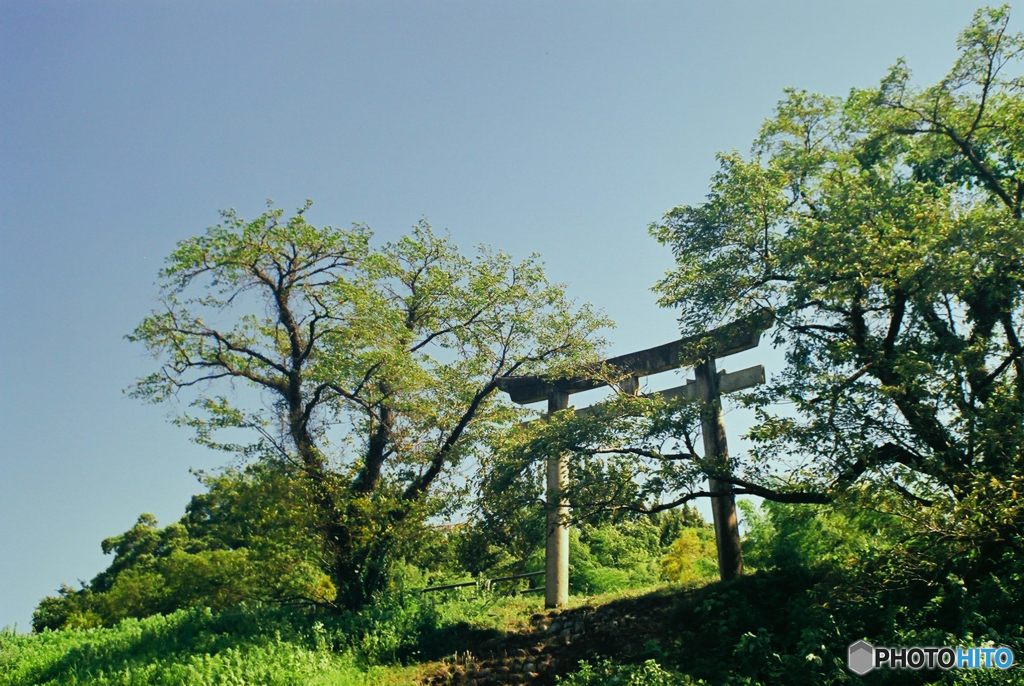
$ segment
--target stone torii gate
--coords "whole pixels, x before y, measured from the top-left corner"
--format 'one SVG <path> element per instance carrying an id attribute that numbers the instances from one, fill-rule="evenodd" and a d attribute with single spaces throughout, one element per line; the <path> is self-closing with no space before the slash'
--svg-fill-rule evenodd
<path id="1" fill-rule="evenodd" d="M 681 397 L 699 398 L 704 401 L 701 412 L 702 433 L 705 455 L 728 466 L 728 454 L 725 429 L 721 409 L 721 394 L 753 387 L 765 382 L 765 373 L 762 364 L 733 373 L 717 372 L 716 359 L 758 347 L 761 333 L 774 324 L 774 315 L 766 310 L 748 318 L 734 322 L 700 335 L 686 337 L 655 347 L 608 359 L 604 363 L 615 375 L 625 377 L 620 386 L 625 392 L 637 393 L 640 378 L 685 366 L 695 366 L 695 381 L 656 393 L 670 399 Z M 564 494 L 567 488 L 568 457 L 562 454 L 548 456 L 546 467 L 546 526 L 545 605 L 549 608 L 564 606 L 568 600 L 569 513 Z M 518 404 L 528 404 L 548 400 L 548 415 L 568 408 L 568 395 L 607 386 L 607 381 L 584 378 L 548 380 L 538 377 L 509 377 L 499 380 L 499 388 Z M 723 580 L 738 577 L 743 570 L 735 502 L 728 485 L 709 478 L 709 491 L 725 495 L 712 496 L 712 508 L 720 574 Z M 585 413 L 591 408 L 583 408 L 577 412 Z"/>

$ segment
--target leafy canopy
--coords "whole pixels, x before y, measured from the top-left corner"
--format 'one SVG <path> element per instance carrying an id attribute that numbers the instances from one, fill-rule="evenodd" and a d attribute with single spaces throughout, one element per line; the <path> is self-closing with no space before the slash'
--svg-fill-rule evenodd
<path id="1" fill-rule="evenodd" d="M 1024 265 L 1024 101 L 1019 66 L 1024 40 L 1007 32 L 1008 9 L 980 10 L 959 39 L 960 56 L 947 77 L 931 88 L 914 88 L 907 65 L 899 61 L 875 89 L 853 90 L 845 99 L 791 90 L 764 126 L 750 156 L 722 155 L 705 204 L 677 207 L 650 231 L 675 254 L 676 267 L 657 284 L 663 305 L 678 308 L 682 326 L 693 330 L 767 306 L 777 314 L 776 341 L 786 347 L 787 368 L 758 399 L 759 404 L 789 402 L 792 414 L 763 413 L 752 435 L 758 444 L 750 474 L 766 470 L 770 460 L 802 458 L 792 473 L 804 486 L 828 493 L 861 479 L 891 484 L 911 503 L 969 499 L 983 481 L 1009 498 L 1019 489 L 1024 446 L 1024 349 L 1022 345 Z"/>
<path id="2" fill-rule="evenodd" d="M 230 211 L 203 235 L 180 242 L 160 274 L 161 308 L 141 322 L 129 339 L 144 344 L 161 363 L 160 369 L 139 381 L 132 391 L 136 397 L 159 402 L 187 392 L 193 408 L 177 421 L 193 428 L 201 443 L 297 469 L 304 479 L 308 507 L 325 544 L 328 571 L 338 591 L 337 604 L 362 604 L 383 584 L 404 527 L 426 515 L 458 509 L 475 476 L 473 466 L 483 441 L 521 414 L 497 394 L 498 381 L 507 376 L 569 373 L 579 365 L 592 362 L 601 341 L 595 333 L 609 322 L 586 305 L 578 306 L 566 298 L 563 287 L 548 283 L 536 255 L 522 262 L 483 247 L 469 258 L 422 221 L 401 239 L 374 248 L 368 227 L 358 225 L 349 230 L 311 226 L 304 217 L 308 204 L 288 220 L 275 208 L 248 222 Z M 231 436 L 249 436 L 246 442 L 221 440 L 222 430 L 238 430 Z"/>

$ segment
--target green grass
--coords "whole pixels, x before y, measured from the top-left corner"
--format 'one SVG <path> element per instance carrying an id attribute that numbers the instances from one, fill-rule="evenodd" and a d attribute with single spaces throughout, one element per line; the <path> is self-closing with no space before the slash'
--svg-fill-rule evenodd
<path id="1" fill-rule="evenodd" d="M 215 616 L 207 610 L 192 610 L 138 620 L 128 619 L 111 629 L 66 630 L 35 635 L 16 635 L 8 631 L 0 637 L 0 683 L 18 686 L 33 684 L 158 685 L 173 684 L 294 684 L 324 673 L 337 675 L 339 684 L 358 671 L 351 657 L 319 649 L 297 631 L 295 626 L 272 615 L 240 614 Z"/>
<path id="2" fill-rule="evenodd" d="M 395 686 L 419 683 L 422 679 L 486 640 L 532 628 L 530 617 L 543 610 L 543 598 L 537 595 L 505 597 L 463 590 L 428 595 L 410 594 L 402 601 L 384 601 L 347 616 L 313 614 L 260 605 L 216 614 L 207 609 L 182 610 L 169 615 L 125 620 L 111 628 L 59 630 L 30 635 L 0 630 L 0 686 L 75 685 L 229 685 Z M 643 648 L 598 655 L 561 678 L 564 686 L 647 686 L 809 684 L 815 685 L 852 683 L 844 664 L 845 648 L 862 611 L 855 608 L 841 611 L 819 604 L 811 592 L 822 579 L 816 575 L 791 571 L 753 574 L 733 582 L 711 584 L 680 594 L 678 586 L 628 589 L 594 596 L 571 596 L 568 607 L 599 606 L 656 592 L 667 609 L 664 624 L 645 628 Z M 877 673 L 864 683 L 967 683 L 990 686 L 1020 682 L 1020 669 L 1004 673 Z M 903 636 L 897 644 L 920 642 Z"/>
<path id="3" fill-rule="evenodd" d="M 529 616 L 543 608 L 543 599 L 537 596 L 497 597 L 487 594 L 458 592 L 434 597 L 408 596 L 404 602 L 379 603 L 354 616 L 313 615 L 260 606 L 215 614 L 207 609 L 182 610 L 168 615 L 126 620 L 111 628 L 48 630 L 41 634 L 18 634 L 8 628 L 0 632 L 0 686 L 25 686 L 67 684 L 153 686 L 192 684 L 258 685 L 309 684 L 317 686 L 357 684 L 413 684 L 437 661 L 472 643 L 526 626 Z"/>
<path id="4" fill-rule="evenodd" d="M 0 632 L 0 686 L 29 686 L 79 684 L 94 686 L 155 686 L 191 684 L 258 685 L 262 686 L 308 684 L 316 686 L 370 684 L 386 685 L 415 683 L 439 661 L 475 642 L 528 627 L 530 616 L 544 609 L 543 597 L 535 595 L 501 597 L 467 590 L 427 596 L 408 596 L 404 602 L 380 603 L 348 617 L 308 614 L 258 606 L 215 614 L 207 609 L 182 610 L 168 615 L 126 620 L 111 628 L 48 630 L 41 634 L 18 634 L 8 628 Z M 633 589 L 596 596 L 572 596 L 569 607 L 606 602 L 643 593 L 645 589 Z"/>

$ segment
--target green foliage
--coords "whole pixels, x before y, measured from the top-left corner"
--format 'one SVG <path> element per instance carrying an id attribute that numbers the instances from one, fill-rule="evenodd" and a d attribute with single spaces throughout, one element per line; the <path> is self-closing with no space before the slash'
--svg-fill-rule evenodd
<path id="1" fill-rule="evenodd" d="M 566 677 L 557 679 L 556 683 L 562 686 L 696 686 L 706 684 L 701 680 L 695 680 L 688 676 L 666 671 L 655 660 L 648 660 L 640 665 L 622 665 L 606 659 L 592 665 L 587 661 L 582 661 L 578 670 Z"/>
<path id="2" fill-rule="evenodd" d="M 746 400 L 757 408 L 758 424 L 752 428 L 753 451 L 738 459 L 739 487 L 764 486 L 767 499 L 833 503 L 824 512 L 780 503 L 767 506 L 769 522 L 758 525 L 748 545 L 762 567 L 862 566 L 882 597 L 911 596 L 923 604 L 954 578 L 993 601 L 987 613 L 1002 628 L 1012 621 L 998 590 L 1017 577 L 1024 552 L 1024 515 L 1019 494 L 1024 486 L 1024 235 L 1024 101 L 1020 68 L 1024 38 L 1007 32 L 1009 8 L 979 10 L 958 41 L 960 56 L 947 77 L 928 89 L 912 86 L 907 65 L 898 62 L 874 89 L 854 89 L 845 99 L 790 90 L 763 128 L 749 156 L 722 155 L 705 204 L 674 208 L 650 231 L 673 252 L 677 265 L 657 286 L 663 304 L 677 309 L 684 329 L 695 331 L 769 307 L 777 316 L 774 338 L 786 351 L 786 369 Z M 955 623 L 967 606 L 943 594 L 946 620 Z"/>
<path id="3" fill-rule="evenodd" d="M 208 609 L 192 609 L 140 620 L 128 619 L 110 629 L 48 631 L 36 636 L 3 635 L 0 639 L 0 681 L 11 686 L 78 683 L 99 685 L 116 684 L 151 686 L 190 683 L 289 684 L 309 681 L 323 672 L 343 673 L 356 671 L 349 658 L 317 650 L 295 625 L 280 615 L 248 611 L 227 615 L 215 615 Z"/>
<path id="4" fill-rule="evenodd" d="M 37 632 L 46 628 L 110 626 L 125 618 L 164 614 L 183 608 L 208 607 L 217 612 L 250 601 L 314 604 L 333 598 L 332 584 L 320 569 L 315 556 L 318 546 L 307 523 L 299 494 L 301 486 L 282 469 L 255 464 L 244 471 L 228 471 L 216 476 L 201 475 L 208 491 L 193 497 L 182 520 L 161 529 L 153 516 L 145 513 L 129 531 L 102 541 L 103 552 L 114 556 L 109 566 L 80 590 L 63 587 L 58 597 L 44 598 L 33 616 L 33 627 Z"/>
<path id="5" fill-rule="evenodd" d="M 662 580 L 660 561 L 662 550 L 659 527 L 647 519 L 639 519 L 605 523 L 598 527 L 586 525 L 570 531 L 570 590 L 574 593 L 592 595 L 633 588 L 655 585 Z"/>
<path id="6" fill-rule="evenodd" d="M 160 369 L 136 382 L 131 395 L 158 403 L 180 393 L 192 396 L 191 409 L 177 420 L 195 431 L 199 443 L 233 452 L 242 457 L 289 465 L 300 479 L 305 520 L 320 541 L 320 554 L 337 594 L 331 601 L 337 608 L 361 606 L 387 585 L 392 563 L 404 554 L 428 517 L 457 511 L 473 484 L 474 464 L 490 437 L 523 414 L 498 396 L 499 381 L 506 376 L 569 373 L 596 358 L 596 331 L 609 323 L 589 308 L 568 301 L 561 286 L 548 283 L 536 255 L 522 262 L 482 247 L 470 258 L 421 221 L 402 239 L 375 248 L 365 225 L 346 230 L 313 226 L 304 219 L 308 204 L 289 219 L 275 208 L 250 221 L 226 211 L 220 224 L 178 244 L 160 274 L 161 308 L 142 321 L 128 339 L 143 344 L 160 362 Z"/>
<path id="7" fill-rule="evenodd" d="M 904 547 L 908 528 L 901 518 L 866 507 L 864 502 L 849 497 L 827 508 L 767 502 L 762 510 L 743 500 L 739 504 L 745 515 L 745 552 L 760 571 L 733 582 L 705 585 L 682 597 L 671 625 L 680 628 L 660 641 L 655 655 L 661 664 L 716 684 L 849 684 L 845 660 L 847 646 L 861 637 L 876 645 L 1008 646 L 1018 654 L 1024 648 L 1021 599 L 1010 584 L 1020 581 L 1024 568 L 1021 557 L 1008 553 L 998 561 L 989 561 L 990 576 L 981 579 L 974 568 L 972 582 L 954 574 L 940 581 L 920 576 L 935 553 Z M 905 671 L 871 673 L 872 682 L 893 684 L 1018 683 L 1019 672 L 917 672 Z"/>
<path id="8" fill-rule="evenodd" d="M 1024 570 L 1024 514 L 1020 502 L 1024 460 L 1024 218 L 1024 102 L 1020 69 L 1024 38 L 1007 32 L 1008 8 L 979 10 L 959 41 L 960 56 L 947 77 L 930 88 L 914 88 L 905 64 L 899 62 L 877 87 L 837 98 L 790 90 L 762 131 L 750 156 L 722 155 L 705 204 L 674 208 L 650 232 L 676 255 L 676 267 L 657 284 L 664 305 L 677 308 L 684 331 L 695 332 L 769 308 L 776 314 L 775 341 L 786 350 L 786 370 L 746 400 L 758 409 L 751 454 L 739 457 L 737 488 L 769 498 L 762 513 L 745 504 L 748 561 L 765 572 L 732 584 L 706 587 L 679 620 L 685 630 L 671 658 L 682 670 L 717 683 L 845 684 L 844 648 L 859 637 L 881 645 L 979 645 L 987 640 L 1019 650 L 1024 600 L 1013 590 Z M 879 683 L 1013 682 L 1019 675 L 904 672 L 871 675 Z"/>
<path id="9" fill-rule="evenodd" d="M 1024 452 L 1024 350 L 1020 341 L 1024 316 L 1024 140 L 1019 68 L 1024 38 L 1007 33 L 1008 9 L 980 10 L 959 41 L 960 57 L 947 78 L 925 90 L 912 87 L 906 66 L 899 62 L 875 89 L 853 90 L 845 100 L 790 90 L 772 119 L 765 123 L 749 158 L 724 154 L 705 204 L 674 208 L 650 231 L 675 254 L 676 268 L 658 283 L 662 304 L 678 309 L 683 328 L 697 332 L 717 322 L 771 307 L 778 320 L 774 339 L 786 348 L 787 368 L 765 390 L 752 395 L 761 422 L 750 431 L 756 447 L 746 470 L 770 486 L 773 461 L 785 455 L 793 466 L 786 481 L 827 497 L 858 481 L 893 486 L 910 511 L 929 503 L 947 509 L 967 500 L 992 477 L 1003 483 L 1021 472 Z M 988 540 L 1007 539 L 1018 524 L 1002 519 L 1004 500 L 988 520 Z M 787 403 L 787 414 L 772 414 L 772 402 Z"/>
<path id="10" fill-rule="evenodd" d="M 906 532 L 905 522 L 894 515 L 872 509 L 871 503 L 857 498 L 857 490 L 846 493 L 844 500 L 823 506 L 765 501 L 760 509 L 749 501 L 739 501 L 738 506 L 743 512 L 747 533 L 743 540 L 745 560 L 756 569 L 813 568 L 851 565 L 884 556 L 891 550 L 902 533 Z"/>
<path id="11" fill-rule="evenodd" d="M 522 414 L 497 400 L 497 381 L 506 375 L 593 372 L 595 315 L 568 303 L 532 260 L 519 264 L 487 251 L 468 259 L 423 224 L 402 240 L 375 250 L 367 229 L 319 229 L 273 210 L 249 223 L 227 213 L 223 224 L 179 245 L 161 276 L 166 308 L 146 319 L 132 335 L 163 360 L 163 370 L 139 382 L 135 394 L 153 400 L 196 388 L 195 413 L 180 418 L 207 445 L 233 450 L 254 461 L 249 468 L 209 477 L 181 520 L 161 529 L 149 514 L 102 546 L 113 562 L 84 588 L 40 601 L 31 637 L 0 632 L 0 682 L 6 684 L 371 683 L 375 666 L 439 657 L 487 635 L 501 620 L 493 597 L 439 601 L 406 591 L 453 575 L 516 572 L 539 568 L 544 534 L 540 468 L 550 453 L 570 453 L 573 517 L 570 578 L 575 593 L 595 594 L 669 580 L 689 586 L 713 574 L 712 532 L 689 508 L 637 516 L 694 498 L 712 466 L 694 451 L 697 404 L 622 393 L 593 414 L 566 413 L 505 431 Z M 724 154 L 706 204 L 674 209 L 651 231 L 675 252 L 678 266 L 657 287 L 689 330 L 770 306 L 788 359 L 785 373 L 749 399 L 760 405 L 754 451 L 741 462 L 736 490 L 771 497 L 760 509 L 744 501 L 744 555 L 757 574 L 680 593 L 671 625 L 639 654 L 583 664 L 561 684 L 849 684 L 845 648 L 860 637 L 879 645 L 1007 645 L 1024 656 L 1024 350 L 1020 342 L 1024 303 L 1024 108 L 1021 81 L 1005 75 L 1024 50 L 1024 39 L 1006 34 L 1007 9 L 980 11 L 960 39 L 960 57 L 947 78 L 929 89 L 914 89 L 901 62 L 872 90 L 854 90 L 845 100 L 791 91 L 762 131 L 751 158 Z M 1015 683 L 1020 671 L 877 673 L 868 679 L 885 684 Z M 432 515 L 451 514 L 473 487 L 480 494 L 468 524 L 427 527 Z M 210 393 L 228 377 L 258 391 L 265 404 Z M 254 442 L 221 443 L 221 429 L 247 429 Z M 459 468 L 484 467 L 479 479 L 459 480 Z M 790 402 L 792 413 L 772 414 L 773 401 Z M 792 469 L 775 473 L 782 455 Z"/>
<path id="12" fill-rule="evenodd" d="M 662 560 L 663 573 L 671 583 L 689 585 L 714 579 L 718 576 L 717 553 L 713 530 L 706 528 L 689 528 L 682 531 Z"/>
<path id="13" fill-rule="evenodd" d="M 697 508 L 684 504 L 677 508 L 663 511 L 651 516 L 653 522 L 657 524 L 660 530 L 659 535 L 660 543 L 663 549 L 669 546 L 687 529 L 693 529 L 710 530 L 710 524 L 704 520 Z"/>
<path id="14" fill-rule="evenodd" d="M 474 573 L 516 573 L 540 567 L 545 543 L 544 462 L 552 452 L 575 452 L 569 461 L 570 503 L 575 526 L 570 531 L 570 581 L 572 592 L 595 593 L 656 583 L 661 580 L 660 560 L 672 543 L 686 528 L 707 526 L 695 509 L 685 505 L 648 515 L 618 508 L 623 499 L 649 498 L 665 490 L 668 478 L 647 478 L 625 467 L 634 462 L 587 454 L 577 442 L 598 446 L 615 435 L 636 430 L 667 436 L 672 420 L 649 418 L 647 400 L 628 396 L 608 404 L 593 414 L 560 413 L 548 422 L 531 422 L 498 435 L 484 461 L 486 467 L 470 524 L 461 531 L 463 568 Z M 688 404 L 669 403 L 666 413 L 692 415 Z M 671 467 L 680 478 L 692 478 L 700 472 L 686 467 L 686 476 Z M 653 401 L 662 410 L 667 405 Z"/>
<path id="15" fill-rule="evenodd" d="M 545 546 L 545 516 L 543 508 L 527 496 L 521 499 L 513 495 L 510 491 L 496 492 L 487 489 L 477 499 L 477 509 L 466 526 L 461 527 L 455 540 L 461 567 L 473 574 L 487 574 L 496 576 L 525 572 Z M 520 482 L 533 490 L 538 489 L 540 475 L 534 475 L 537 482 Z M 484 480 L 489 480 L 495 474 L 491 472 Z"/>
<path id="16" fill-rule="evenodd" d="M 559 412 L 546 421 L 519 425 L 499 436 L 486 460 L 487 473 L 480 492 L 494 511 L 508 512 L 540 497 L 540 474 L 548 455 L 561 453 L 568 455 L 568 475 L 572 488 L 567 498 L 576 518 L 591 521 L 623 510 L 634 514 L 653 513 L 684 504 L 690 496 L 664 504 L 664 496 L 703 491 L 707 466 L 692 448 L 699 431 L 699 402 L 686 398 L 669 400 L 656 395 L 638 396 L 621 393 L 582 414 L 571 409 Z M 606 380 L 614 386 L 620 380 L 610 377 Z"/>
<path id="17" fill-rule="evenodd" d="M 361 612 L 335 614 L 258 604 L 244 604 L 219 614 L 208 608 L 192 608 L 140 619 L 126 619 L 109 628 L 48 630 L 31 635 L 0 632 L 0 683 L 11 686 L 37 686 L 73 683 L 99 685 L 113 684 L 147 686 L 200 683 L 221 684 L 339 684 L 408 683 L 415 680 L 401 664 L 448 655 L 485 632 L 467 629 L 463 621 L 467 611 L 481 615 L 481 607 L 457 603 L 451 607 L 437 606 L 432 598 L 416 595 L 382 597 Z"/>
<path id="18" fill-rule="evenodd" d="M 741 526 L 744 531 L 741 543 L 744 563 L 746 568 L 751 571 L 767 568 L 774 565 L 773 555 L 777 540 L 777 531 L 772 521 L 764 510 L 753 502 L 745 499 L 739 499 L 736 503 L 738 510 L 742 513 Z"/>
<path id="19" fill-rule="evenodd" d="M 711 546 L 713 559 L 713 532 L 695 509 L 684 506 L 677 509 L 646 516 L 629 515 L 600 512 L 570 527 L 570 592 L 578 594 L 593 595 L 657 585 L 665 579 L 663 559 L 677 539 L 699 529 L 702 542 Z M 541 506 L 496 498 L 503 508 L 496 507 L 493 499 L 480 503 L 482 514 L 454 530 L 451 542 L 457 549 L 455 569 L 482 576 L 500 576 L 542 569 L 544 564 L 544 546 L 545 511 Z M 702 579 L 707 578 L 707 560 L 697 562 Z"/>

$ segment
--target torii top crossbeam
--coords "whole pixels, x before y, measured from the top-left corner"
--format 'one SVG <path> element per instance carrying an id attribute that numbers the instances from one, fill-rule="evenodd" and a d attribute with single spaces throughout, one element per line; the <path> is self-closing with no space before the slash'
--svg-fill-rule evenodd
<path id="1" fill-rule="evenodd" d="M 774 314 L 769 310 L 762 310 L 752 316 L 728 324 L 705 333 L 686 337 L 658 346 L 608 359 L 604 362 L 613 374 L 624 376 L 642 377 L 697 363 L 702 360 L 683 357 L 699 346 L 701 358 L 719 358 L 754 348 L 758 345 L 761 333 L 771 327 L 774 322 Z M 512 401 L 519 404 L 528 404 L 548 399 L 555 393 L 571 394 L 595 389 L 607 385 L 607 381 L 581 377 L 553 380 L 532 376 L 528 377 L 509 377 L 498 380 L 499 389 L 508 394 Z"/>

